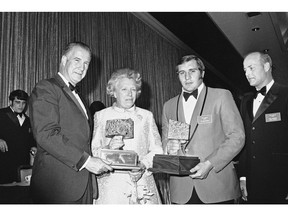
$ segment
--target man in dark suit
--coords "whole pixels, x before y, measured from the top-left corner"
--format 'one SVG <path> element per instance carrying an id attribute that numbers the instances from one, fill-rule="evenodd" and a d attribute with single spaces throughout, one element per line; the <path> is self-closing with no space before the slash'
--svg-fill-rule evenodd
<path id="1" fill-rule="evenodd" d="M 35 151 L 36 148 L 31 129 L 29 117 L 25 113 L 27 107 L 28 95 L 25 91 L 21 90 L 16 90 L 11 92 L 9 96 L 10 106 L 5 108 L 0 109 L 0 183 L 10 183 L 18 181 L 18 174 L 17 170 L 20 165 L 29 165 L 30 161 L 30 157 L 29 150 Z"/>
<path id="2" fill-rule="evenodd" d="M 243 65 L 246 77 L 250 85 L 255 87 L 258 92 L 245 94 L 242 101 L 240 110 L 244 123 L 246 135 L 246 143 L 240 155 L 239 171 L 240 179 L 240 183 L 242 194 L 242 198 L 250 203 L 287 203 L 288 187 L 288 119 L 288 88 L 273 81 L 272 72 L 272 61 L 269 55 L 259 52 L 254 52 L 247 55 L 244 60 Z"/>
<path id="3" fill-rule="evenodd" d="M 89 111 L 89 109 L 81 98 L 76 88 L 76 84 L 80 82 L 85 76 L 92 56 L 90 48 L 86 44 L 79 42 L 75 42 L 67 45 L 62 55 L 59 72 L 54 78 L 40 81 L 35 87 L 31 95 L 30 107 L 31 113 L 31 123 L 33 132 L 36 139 L 38 150 L 35 158 L 31 183 L 32 195 L 35 203 L 79 203 L 88 204 L 93 202 L 93 189 L 96 195 L 97 191 L 95 175 L 112 169 L 109 165 L 99 158 L 90 156 L 91 152 L 90 145 L 92 129 L 91 127 L 92 121 Z"/>
<path id="4" fill-rule="evenodd" d="M 170 183 L 171 199 L 172 203 L 181 204 L 220 203 L 234 203 L 234 199 L 240 197 L 240 191 L 239 182 L 236 175 L 235 169 L 232 163 L 232 159 L 238 154 L 244 145 L 244 130 L 242 120 L 231 93 L 227 90 L 207 87 L 203 82 L 203 78 L 205 73 L 205 67 L 201 59 L 194 55 L 189 55 L 182 58 L 176 68 L 177 73 L 182 86 L 182 93 L 166 102 L 163 107 L 162 128 L 162 138 L 164 149 L 169 154 L 176 152 L 186 155 L 197 155 L 200 159 L 200 163 L 190 170 L 192 174 L 189 176 L 170 176 Z M 189 141 L 184 144 L 185 148 L 181 148 L 181 140 L 173 140 L 168 138 L 169 119 L 178 121 L 190 124 L 190 136 Z"/>

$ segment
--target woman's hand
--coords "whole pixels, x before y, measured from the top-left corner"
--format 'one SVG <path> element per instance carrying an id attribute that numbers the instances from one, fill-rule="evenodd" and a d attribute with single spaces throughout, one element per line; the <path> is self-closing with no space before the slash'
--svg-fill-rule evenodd
<path id="1" fill-rule="evenodd" d="M 124 136 L 114 136 L 111 140 L 109 144 L 109 148 L 114 150 L 118 150 L 124 146 L 123 137 Z"/>

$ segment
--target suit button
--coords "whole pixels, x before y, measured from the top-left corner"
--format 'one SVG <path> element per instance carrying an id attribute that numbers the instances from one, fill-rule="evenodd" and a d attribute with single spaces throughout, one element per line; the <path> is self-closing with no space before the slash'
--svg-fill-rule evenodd
<path id="1" fill-rule="evenodd" d="M 251 157 L 254 159 L 256 159 L 256 156 L 254 155 Z"/>
<path id="2" fill-rule="evenodd" d="M 253 139 L 252 144 L 255 144 L 255 141 Z"/>
<path id="3" fill-rule="evenodd" d="M 252 130 L 255 130 L 255 127 L 252 127 Z"/>

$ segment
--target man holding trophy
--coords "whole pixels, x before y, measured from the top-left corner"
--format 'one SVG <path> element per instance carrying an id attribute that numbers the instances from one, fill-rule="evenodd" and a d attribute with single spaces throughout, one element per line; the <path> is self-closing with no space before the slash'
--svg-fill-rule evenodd
<path id="1" fill-rule="evenodd" d="M 165 152 L 168 154 L 174 154 L 183 155 L 179 157 L 195 156 L 199 157 L 200 161 L 195 167 L 190 170 L 190 174 L 184 175 L 170 175 L 170 182 L 171 202 L 175 204 L 226 203 L 233 203 L 233 200 L 240 196 L 239 184 L 234 167 L 231 160 L 239 153 L 243 146 L 245 137 L 244 133 L 243 124 L 240 115 L 230 92 L 226 90 L 206 87 L 203 82 L 205 71 L 205 67 L 201 59 L 194 55 L 189 55 L 182 58 L 176 68 L 177 73 L 182 86 L 182 93 L 166 102 L 163 107 L 162 120 L 162 140 Z M 169 121 L 170 123 L 170 129 L 174 121 L 189 124 L 189 136 L 172 137 L 173 133 L 169 132 Z"/>

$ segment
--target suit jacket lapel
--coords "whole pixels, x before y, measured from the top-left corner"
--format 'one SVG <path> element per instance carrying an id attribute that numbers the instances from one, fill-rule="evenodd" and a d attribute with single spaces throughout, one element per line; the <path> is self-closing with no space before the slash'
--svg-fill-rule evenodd
<path id="1" fill-rule="evenodd" d="M 90 112 L 89 108 L 87 104 L 83 98 L 81 94 L 78 94 L 82 102 L 85 107 L 88 118 L 89 125 L 92 130 L 93 128 L 92 129 L 93 119 Z M 85 116 L 86 117 L 85 113 L 83 112 Z M 82 108 L 81 106 L 81 110 L 83 110 Z"/>
<path id="2" fill-rule="evenodd" d="M 10 108 L 9 106 L 8 109 L 8 110 L 6 114 L 8 115 L 8 116 L 12 121 L 14 123 L 20 127 L 20 125 L 19 121 L 17 117 Z"/>
<path id="3" fill-rule="evenodd" d="M 246 108 L 250 121 L 252 122 L 254 117 L 253 114 L 253 105 L 254 95 L 250 95 L 252 96 L 249 96 L 248 100 L 247 98 Z"/>
<path id="4" fill-rule="evenodd" d="M 205 84 L 199 96 L 197 97 L 199 97 L 197 101 L 191 118 L 190 125 L 191 125 L 190 130 L 190 137 L 192 132 L 193 134 L 193 130 L 194 132 L 196 125 L 197 127 L 197 119 L 200 114 L 201 110 L 204 100 L 205 94 L 207 90 L 207 86 L 206 88 Z"/>
<path id="5" fill-rule="evenodd" d="M 67 94 L 68 98 L 70 98 L 75 104 L 79 109 L 85 117 L 86 118 L 87 118 L 85 113 L 83 109 L 77 99 L 69 88 L 58 74 L 55 77 L 55 79 L 60 87 L 62 88 L 65 94 Z M 83 104 L 84 104 L 85 107 L 88 114 L 88 111 L 83 100 L 81 99 Z M 88 122 L 89 120 L 89 116 L 87 113 L 88 117 Z M 89 124 L 90 126 L 90 123 Z"/>
<path id="6" fill-rule="evenodd" d="M 274 83 L 271 88 L 268 92 L 266 96 L 264 98 L 257 111 L 253 120 L 254 123 L 263 112 L 276 100 L 278 96 L 279 86 L 275 83 Z"/>

